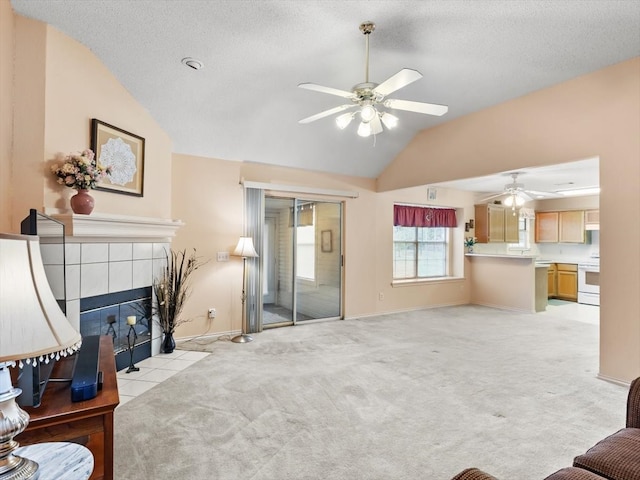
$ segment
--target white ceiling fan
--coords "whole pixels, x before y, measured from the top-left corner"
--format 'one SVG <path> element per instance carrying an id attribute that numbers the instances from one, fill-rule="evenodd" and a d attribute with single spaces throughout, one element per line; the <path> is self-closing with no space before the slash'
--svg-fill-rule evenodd
<path id="1" fill-rule="evenodd" d="M 484 202 L 499 197 L 506 196 L 502 203 L 507 206 L 512 207 L 512 209 L 521 207 L 524 203 L 535 199 L 557 197 L 560 195 L 552 192 L 544 192 L 525 189 L 524 184 L 517 182 L 518 175 L 525 173 L 523 172 L 512 172 L 504 174 L 512 177 L 512 182 L 505 185 L 503 191 L 492 195 L 482 200 Z"/>
<path id="2" fill-rule="evenodd" d="M 345 104 L 324 111 L 300 120 L 299 123 L 306 124 L 346 110 L 353 110 L 336 117 L 337 126 L 342 129 L 346 128 L 356 115 L 360 115 L 361 122 L 358 128 L 358 134 L 363 137 L 379 134 L 383 131 L 383 125 L 389 129 L 394 128 L 398 122 L 398 118 L 390 113 L 386 109 L 402 110 L 424 114 L 440 116 L 448 111 L 448 106 L 413 101 L 385 98 L 390 94 L 414 82 L 423 76 L 417 71 L 412 69 L 404 68 L 380 84 L 369 82 L 369 35 L 375 30 L 375 24 L 371 22 L 364 22 L 359 27 L 366 39 L 365 81 L 354 86 L 351 91 L 342 90 L 310 83 L 300 83 L 298 87 L 338 96 L 348 99 L 352 102 Z"/>

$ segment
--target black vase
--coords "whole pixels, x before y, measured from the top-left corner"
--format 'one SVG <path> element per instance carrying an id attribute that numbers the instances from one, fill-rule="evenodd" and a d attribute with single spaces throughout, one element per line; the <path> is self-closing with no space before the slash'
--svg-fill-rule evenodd
<path id="1" fill-rule="evenodd" d="M 164 340 L 162 346 L 162 352 L 168 354 L 173 352 L 176 346 L 175 341 L 173 337 L 173 333 L 165 333 L 164 336 Z"/>

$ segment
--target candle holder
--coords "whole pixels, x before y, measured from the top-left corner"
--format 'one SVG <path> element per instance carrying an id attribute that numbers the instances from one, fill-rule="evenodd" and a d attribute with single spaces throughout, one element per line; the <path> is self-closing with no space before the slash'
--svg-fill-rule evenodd
<path id="1" fill-rule="evenodd" d="M 137 338 L 137 334 L 134 327 L 134 324 L 129 324 L 129 330 L 127 336 L 129 350 L 130 356 L 130 363 L 128 368 L 125 373 L 135 372 L 140 370 L 139 367 L 136 367 L 133 362 L 133 357 L 134 349 Z"/>
<path id="2" fill-rule="evenodd" d="M 108 315 L 106 321 L 107 325 L 108 323 L 108 328 L 106 332 L 106 335 L 111 335 L 114 343 L 117 337 L 116 331 L 115 330 L 114 325 L 116 321 L 116 316 L 114 315 Z"/>

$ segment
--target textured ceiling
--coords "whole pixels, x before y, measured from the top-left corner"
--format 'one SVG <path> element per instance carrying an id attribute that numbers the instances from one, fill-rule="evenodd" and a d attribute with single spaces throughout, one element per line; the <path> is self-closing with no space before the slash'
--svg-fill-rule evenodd
<path id="1" fill-rule="evenodd" d="M 277 0 L 149 0 L 11 0 L 16 13 L 47 22 L 91 49 L 172 138 L 175 152 L 216 158 L 264 163 L 375 178 L 420 130 L 640 55 L 640 2 L 635 0 L 535 0 L 473 1 Z M 332 116 L 303 126 L 297 120 L 344 103 L 342 98 L 297 88 L 298 83 L 311 82 L 345 90 L 364 80 L 364 37 L 357 27 L 365 20 L 375 21 L 377 27 L 370 40 L 370 80 L 378 84 L 404 67 L 419 70 L 425 77 L 389 96 L 395 98 L 449 105 L 449 113 L 439 118 L 408 112 L 394 112 L 401 120 L 398 128 L 367 139 L 356 136 L 354 122 L 345 132 L 336 129 Z M 183 57 L 195 57 L 205 64 L 198 72 L 180 64 Z"/>

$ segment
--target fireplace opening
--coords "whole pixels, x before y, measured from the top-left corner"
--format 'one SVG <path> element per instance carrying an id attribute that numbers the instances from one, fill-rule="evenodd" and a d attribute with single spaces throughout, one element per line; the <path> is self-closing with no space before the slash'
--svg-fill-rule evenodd
<path id="1" fill-rule="evenodd" d="M 136 322 L 133 326 L 136 335 L 135 346 L 133 350 L 133 362 L 135 363 L 151 356 L 152 319 L 151 296 L 151 287 L 140 288 L 80 299 L 80 332 L 83 337 L 91 335 L 106 335 L 111 337 L 113 341 L 116 365 L 118 371 L 128 367 L 131 360 L 129 348 L 129 338 L 130 326 L 127 322 L 127 317 L 136 316 Z"/>

